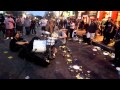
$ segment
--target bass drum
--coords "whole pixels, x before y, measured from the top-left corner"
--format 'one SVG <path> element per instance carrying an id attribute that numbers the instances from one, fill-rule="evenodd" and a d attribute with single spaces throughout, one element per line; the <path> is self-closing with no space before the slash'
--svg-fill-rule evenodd
<path id="1" fill-rule="evenodd" d="M 38 53 L 42 53 L 46 52 L 46 40 L 34 40 L 33 44 L 33 48 L 32 51 Z"/>

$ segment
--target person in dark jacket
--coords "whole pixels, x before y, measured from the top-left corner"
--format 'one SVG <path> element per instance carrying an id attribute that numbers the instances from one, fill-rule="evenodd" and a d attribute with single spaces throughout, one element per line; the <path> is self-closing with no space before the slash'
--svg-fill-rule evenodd
<path id="1" fill-rule="evenodd" d="M 112 40 L 115 38 L 115 34 L 116 34 L 118 28 L 117 27 L 117 22 L 115 22 L 117 21 L 113 22 L 113 29 L 110 34 L 111 34 L 110 37 L 111 41 Z"/>
<path id="2" fill-rule="evenodd" d="M 62 29 L 64 25 L 64 21 L 61 19 L 59 23 L 60 28 Z"/>
<path id="3" fill-rule="evenodd" d="M 35 25 L 36 27 L 36 21 L 33 19 L 31 22 L 31 26 L 30 27 L 32 34 L 36 34 Z"/>
<path id="4" fill-rule="evenodd" d="M 1 15 L 0 13 L 0 32 L 2 32 L 4 36 L 5 39 L 5 26 L 4 22 L 5 18 L 2 13 Z"/>
<path id="5" fill-rule="evenodd" d="M 83 30 L 84 28 L 84 21 L 82 19 L 79 24 L 78 29 Z"/>
<path id="6" fill-rule="evenodd" d="M 105 28 L 103 32 L 104 38 L 103 37 L 103 42 L 106 46 L 107 45 L 110 43 L 110 39 L 111 31 L 113 30 L 114 26 L 112 22 L 112 19 L 109 17 L 107 21 L 104 25 L 105 25 Z"/>
<path id="7" fill-rule="evenodd" d="M 115 59 L 111 61 L 115 66 L 116 67 L 120 67 L 120 40 L 117 40 L 115 43 L 114 47 L 115 49 Z"/>

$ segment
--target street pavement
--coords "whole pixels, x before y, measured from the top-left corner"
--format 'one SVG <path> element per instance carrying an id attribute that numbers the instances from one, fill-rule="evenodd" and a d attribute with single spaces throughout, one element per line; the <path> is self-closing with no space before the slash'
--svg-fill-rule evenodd
<path id="1" fill-rule="evenodd" d="M 51 61 L 50 65 L 47 67 L 42 67 L 31 62 L 24 60 L 20 59 L 17 55 L 18 55 L 18 53 L 14 53 L 9 50 L 9 44 L 10 40 L 2 40 L 4 39 L 0 40 L 0 79 L 119 79 L 118 73 L 115 68 L 116 67 L 111 66 L 111 64 L 109 61 L 113 59 L 109 56 L 107 56 L 103 55 L 102 50 L 100 51 L 96 51 L 96 52 L 92 50 L 94 46 L 83 44 L 85 43 L 79 43 L 75 41 L 68 41 L 66 46 L 65 47 L 59 48 L 56 59 Z M 31 35 L 29 36 L 25 36 L 23 37 L 29 41 L 36 35 Z M 37 35 L 40 35 L 40 29 L 41 28 L 37 29 Z M 71 51 L 68 52 L 67 51 L 67 50 L 62 49 L 63 48 L 67 48 Z M 65 53 L 63 52 L 67 52 L 68 53 Z"/>

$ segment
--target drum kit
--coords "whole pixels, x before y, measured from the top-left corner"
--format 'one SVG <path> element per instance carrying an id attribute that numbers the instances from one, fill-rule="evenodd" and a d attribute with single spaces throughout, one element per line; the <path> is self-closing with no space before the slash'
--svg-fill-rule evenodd
<path id="1" fill-rule="evenodd" d="M 52 56 L 53 55 L 52 48 L 54 46 L 55 42 L 55 40 L 58 38 L 50 37 L 51 36 L 49 32 L 45 31 L 42 33 L 44 38 L 43 40 L 39 39 L 38 40 L 34 40 L 33 45 L 33 47 L 32 52 L 37 53 L 44 53 L 48 52 L 49 56 L 48 54 L 49 58 L 49 59 L 53 59 Z"/>

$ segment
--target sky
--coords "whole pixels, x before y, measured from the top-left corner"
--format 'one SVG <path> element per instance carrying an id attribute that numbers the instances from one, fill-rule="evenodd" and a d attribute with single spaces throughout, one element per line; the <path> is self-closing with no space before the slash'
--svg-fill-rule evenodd
<path id="1" fill-rule="evenodd" d="M 45 12 L 46 11 L 27 11 L 27 12 L 32 14 L 35 15 L 44 16 Z"/>

